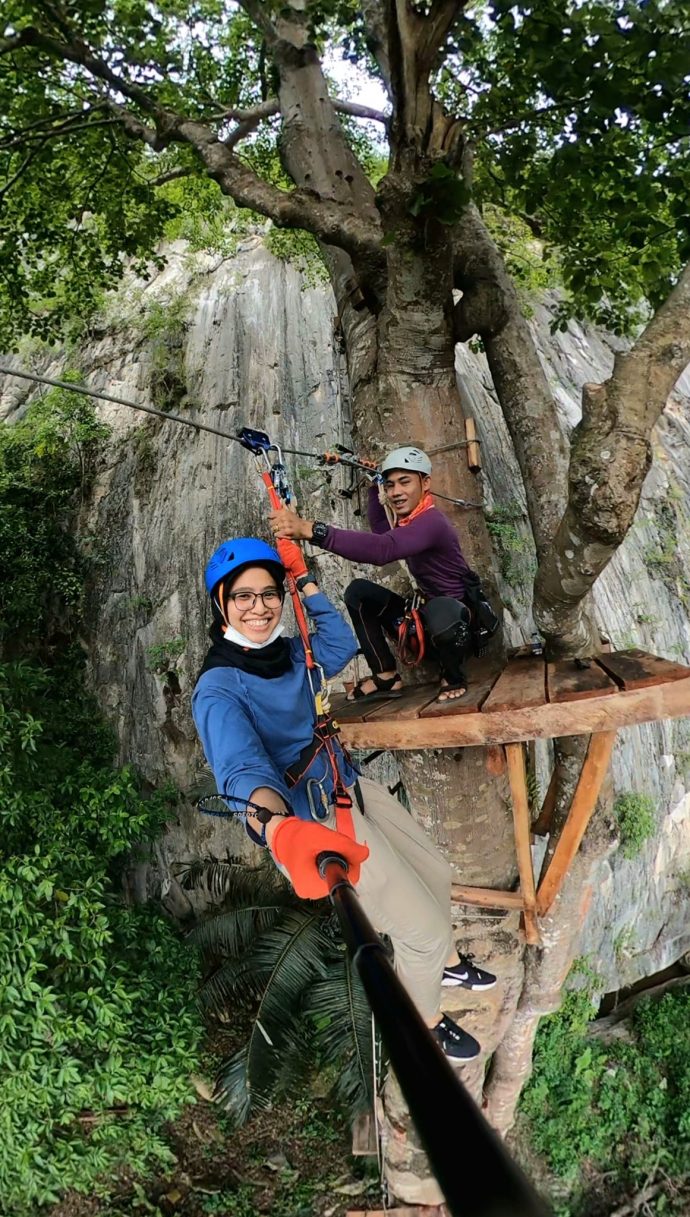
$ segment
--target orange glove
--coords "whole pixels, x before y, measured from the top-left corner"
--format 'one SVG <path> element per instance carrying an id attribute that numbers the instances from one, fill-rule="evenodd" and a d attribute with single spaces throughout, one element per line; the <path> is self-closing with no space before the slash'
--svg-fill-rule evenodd
<path id="1" fill-rule="evenodd" d="M 321 824 L 290 816 L 283 819 L 273 834 L 270 848 L 275 860 L 283 866 L 288 873 L 296 894 L 302 899 L 319 899 L 328 895 L 328 888 L 316 865 L 316 858 L 323 852 L 338 853 L 348 862 L 348 880 L 355 885 L 359 878 L 361 864 L 369 857 L 369 848 L 340 833 Z"/>
<path id="2" fill-rule="evenodd" d="M 277 538 L 276 543 L 276 548 L 281 559 L 287 571 L 296 579 L 306 575 L 308 571 L 303 554 L 298 544 L 294 541 L 283 538 Z"/>

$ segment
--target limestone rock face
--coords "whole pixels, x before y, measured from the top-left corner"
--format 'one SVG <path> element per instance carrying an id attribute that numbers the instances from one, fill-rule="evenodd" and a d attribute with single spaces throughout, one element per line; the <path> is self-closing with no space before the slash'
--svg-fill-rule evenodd
<path id="1" fill-rule="evenodd" d="M 130 760 L 154 783 L 170 777 L 183 791 L 191 788 L 203 761 L 190 716 L 190 697 L 206 646 L 208 614 L 202 574 L 205 560 L 226 535 L 265 534 L 266 499 L 252 457 L 232 441 L 103 402 L 98 413 L 112 429 L 81 517 L 81 531 L 96 560 L 89 607 L 89 679 L 119 737 L 121 760 Z M 332 297 L 327 287 L 308 285 L 295 267 L 278 261 L 252 236 L 230 257 L 189 253 L 182 242 L 166 249 L 167 264 L 146 282 L 127 281 L 112 299 L 99 330 L 72 354 L 27 349 L 16 363 L 57 377 L 68 367 L 79 369 L 91 387 L 192 417 L 232 434 L 243 424 L 267 430 L 285 447 L 313 454 L 348 440 L 351 420 L 349 393 Z M 615 852 L 602 864 L 580 948 L 600 970 L 604 989 L 614 989 L 664 967 L 690 948 L 690 823 L 687 788 L 690 775 L 690 726 L 686 720 L 627 729 L 619 737 L 612 770 L 616 790 L 650 793 L 656 805 L 655 832 L 632 861 Z M 690 567 L 690 377 L 672 397 L 655 435 L 655 460 L 632 532 L 596 587 L 595 598 L 601 629 L 617 647 L 636 645 L 680 661 L 690 661 L 689 584 L 685 573 Z M 481 437 L 484 472 L 479 482 L 492 517 L 510 643 L 527 640 L 533 629 L 530 601 L 534 564 L 521 477 L 483 356 L 466 346 L 457 348 L 458 380 Z M 547 295 L 530 322 L 567 431 L 578 421 L 581 384 L 607 378 L 614 349 L 606 337 L 575 325 L 553 336 L 548 329 L 554 303 Z M 340 497 L 348 479 L 339 471 L 330 478 L 310 456 L 285 456 L 304 514 L 356 528 L 358 500 Z M 203 852 L 243 851 L 243 836 L 224 822 L 203 818 L 189 806 L 156 851 L 164 887 L 170 887 L 170 863 Z M 7 376 L 1 384 L 0 417 L 18 419 L 35 392 L 27 382 Z M 318 554 L 313 561 L 326 592 L 339 597 L 355 568 L 329 555 Z M 394 781 L 395 763 L 391 757 L 372 775 Z M 539 750 L 542 791 L 547 760 L 545 746 Z"/>

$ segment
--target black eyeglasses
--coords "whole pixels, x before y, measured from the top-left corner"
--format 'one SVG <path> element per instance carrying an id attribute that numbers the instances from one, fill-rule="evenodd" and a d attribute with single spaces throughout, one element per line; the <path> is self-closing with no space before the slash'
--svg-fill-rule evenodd
<path id="1" fill-rule="evenodd" d="M 263 606 L 273 608 L 282 603 L 283 595 L 279 590 L 274 588 L 258 593 L 247 591 L 232 592 L 228 594 L 228 599 L 232 600 L 239 611 L 253 609 L 258 599 L 261 599 Z"/>

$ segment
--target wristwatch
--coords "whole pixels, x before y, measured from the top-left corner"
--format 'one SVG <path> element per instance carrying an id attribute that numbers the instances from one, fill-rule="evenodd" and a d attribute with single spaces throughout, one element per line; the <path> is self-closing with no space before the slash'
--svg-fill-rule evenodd
<path id="1" fill-rule="evenodd" d="M 322 546 L 327 537 L 329 529 L 329 525 L 322 522 L 313 522 L 312 529 L 311 543 L 318 546 Z"/>
<path id="2" fill-rule="evenodd" d="M 316 584 L 316 577 L 310 572 L 305 573 L 307 574 L 301 576 L 296 580 L 295 585 L 298 591 L 302 592 L 308 583 Z"/>

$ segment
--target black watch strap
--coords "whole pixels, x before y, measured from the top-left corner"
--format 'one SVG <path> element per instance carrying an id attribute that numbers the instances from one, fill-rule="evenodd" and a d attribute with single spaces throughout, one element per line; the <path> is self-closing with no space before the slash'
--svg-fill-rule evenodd
<path id="1" fill-rule="evenodd" d="M 307 584 L 312 583 L 316 584 L 316 578 L 311 572 L 307 572 L 307 574 L 300 576 L 296 581 L 296 586 L 298 591 L 302 592 Z"/>

